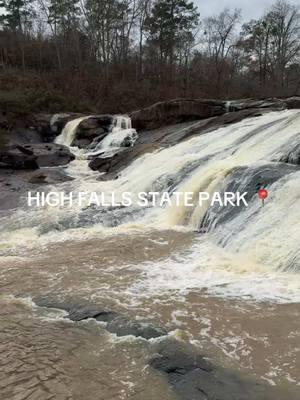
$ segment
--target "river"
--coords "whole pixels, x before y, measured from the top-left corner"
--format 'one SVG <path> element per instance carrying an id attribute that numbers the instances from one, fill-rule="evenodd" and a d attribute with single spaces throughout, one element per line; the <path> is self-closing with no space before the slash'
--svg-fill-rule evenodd
<path id="1" fill-rule="evenodd" d="M 99 173 L 90 171 L 86 159 L 90 155 L 78 149 L 73 149 L 78 158 L 65 169 L 73 181 L 46 188 L 50 191 L 116 193 L 119 198 L 124 191 L 134 193 L 156 191 L 208 192 L 234 190 L 246 191 L 250 194 L 248 207 L 231 209 L 211 207 L 207 203 L 190 208 L 183 204 L 160 207 L 124 207 L 99 208 L 76 204 L 71 208 L 63 207 L 27 208 L 25 196 L 22 207 L 1 215 L 0 238 L 1 311 L 0 328 L 1 364 L 0 381 L 1 399 L 17 400 L 76 399 L 99 399 L 176 400 L 178 395 L 164 377 L 148 366 L 152 343 L 165 338 L 146 340 L 130 336 L 119 337 L 106 331 L 105 324 L 90 320 L 75 323 L 70 321 L 63 310 L 38 306 L 37 298 L 44 298 L 76 303 L 89 302 L 137 320 L 146 320 L 167 329 L 171 338 L 190 343 L 215 365 L 234 371 L 244 378 L 266 384 L 266 396 L 275 386 L 278 400 L 300 399 L 300 282 L 299 278 L 300 262 L 299 237 L 300 229 L 300 167 L 278 162 L 300 142 L 300 111 L 269 112 L 258 118 L 250 118 L 207 134 L 195 136 L 179 144 L 143 155 L 123 170 L 116 181 L 98 181 Z M 116 128 L 97 150 L 110 154 L 119 150 L 120 144 L 128 135 L 133 145 L 136 137 L 128 118 L 119 116 Z M 58 142 L 70 145 L 81 120 L 74 120 L 66 126 Z M 268 186 L 269 195 L 264 208 L 257 196 L 257 184 Z"/>

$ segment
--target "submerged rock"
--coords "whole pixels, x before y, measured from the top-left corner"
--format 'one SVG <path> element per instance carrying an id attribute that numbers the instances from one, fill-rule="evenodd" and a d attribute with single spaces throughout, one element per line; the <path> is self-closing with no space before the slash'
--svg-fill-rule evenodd
<path id="1" fill-rule="evenodd" d="M 163 329 L 156 327 L 150 323 L 146 322 L 143 322 L 135 320 L 131 320 L 125 317 L 119 316 L 111 321 L 107 326 L 107 330 L 112 333 L 114 333 L 118 336 L 129 336 L 129 335 L 137 337 L 141 337 L 148 340 L 148 339 L 155 338 L 167 335 L 167 331 Z"/>
<path id="2" fill-rule="evenodd" d="M 219 367 L 214 366 L 203 358 L 194 346 L 172 339 L 168 339 L 160 342 L 152 347 L 157 354 L 153 356 L 149 363 L 152 368 L 164 374 L 173 388 L 179 399 L 188 400 L 271 400 L 276 393 L 273 389 L 263 384 L 243 378 L 237 374 Z"/>
<path id="3" fill-rule="evenodd" d="M 287 153 L 280 157 L 279 161 L 285 163 L 296 165 L 300 165 L 300 143 L 299 143 L 291 150 L 287 152 Z"/>
<path id="4" fill-rule="evenodd" d="M 239 192 L 243 193 L 247 192 L 246 200 L 248 204 L 257 196 L 258 190 L 264 188 L 268 188 L 274 183 L 288 175 L 300 170 L 295 166 L 277 163 L 254 167 L 240 167 L 234 168 L 224 181 L 220 190 L 221 197 L 224 197 L 224 192 L 235 193 Z M 209 207 L 205 215 L 201 221 L 199 221 L 200 226 L 199 231 L 202 232 L 208 232 L 223 224 L 228 222 L 244 211 L 246 207 L 243 203 L 237 207 L 223 207 L 219 204 Z M 230 234 L 234 235 L 235 231 Z"/>
<path id="5" fill-rule="evenodd" d="M 148 322 L 143 321 L 139 321 L 122 316 L 115 312 L 110 310 L 102 309 L 98 305 L 92 304 L 87 304 L 79 305 L 72 302 L 61 302 L 55 299 L 39 298 L 32 299 L 39 307 L 53 308 L 66 311 L 70 320 L 77 322 L 89 319 L 94 319 L 108 324 L 106 328 L 110 333 L 114 333 L 118 336 L 130 336 L 141 337 L 148 340 L 148 339 L 155 338 L 167 335 L 167 331 Z"/>

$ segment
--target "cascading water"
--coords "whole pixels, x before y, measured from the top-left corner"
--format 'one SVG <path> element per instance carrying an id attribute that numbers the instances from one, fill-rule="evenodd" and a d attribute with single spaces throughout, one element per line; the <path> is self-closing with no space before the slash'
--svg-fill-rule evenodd
<path id="1" fill-rule="evenodd" d="M 136 134 L 128 117 L 118 116 L 92 149 L 70 148 L 77 157 L 64 171 L 75 179 L 60 184 L 36 187 L 36 191 L 47 192 L 115 194 L 118 202 L 124 193 L 155 192 L 170 194 L 172 204 L 142 208 L 134 204 L 129 207 L 110 205 L 101 207 L 74 199 L 72 206 L 44 207 L 27 207 L 27 197 L 18 209 L 0 215 L 0 270 L 1 284 L 0 307 L 5 318 L 0 318 L 2 373 L 0 377 L 1 398 L 13 399 L 82 398 L 94 400 L 100 392 L 107 399 L 137 398 L 141 392 L 145 399 L 161 398 L 175 400 L 182 391 L 174 392 L 163 378 L 148 367 L 150 354 L 178 339 L 178 349 L 166 364 L 172 365 L 171 372 L 177 370 L 177 359 L 190 362 L 181 348 L 185 341 L 191 342 L 195 350 L 226 371 L 230 370 L 229 383 L 236 380 L 234 371 L 238 372 L 238 398 L 299 400 L 299 346 L 300 260 L 299 243 L 300 221 L 300 170 L 299 166 L 300 124 L 300 111 L 271 112 L 257 118 L 251 118 L 140 156 L 118 174 L 118 180 L 106 180 L 88 167 L 88 153 L 94 150 L 104 157 L 135 143 Z M 205 201 L 188 208 L 182 201 L 176 202 L 176 192 L 199 192 L 247 192 L 248 207 L 225 207 Z M 131 327 L 131 320 L 148 329 L 147 320 L 167 328 L 168 336 L 148 341 L 126 337 L 119 338 L 108 328 L 116 322 L 126 334 Z M 68 146 L 75 144 L 79 125 L 87 116 L 68 123 L 57 141 Z M 184 380 L 185 395 L 190 396 L 190 382 L 199 382 L 197 369 L 184 374 L 163 374 Z M 211 375 L 218 377 L 219 370 L 205 371 L 200 368 L 201 377 L 207 375 L 209 389 L 193 391 L 197 399 L 209 397 L 212 385 Z M 254 378 L 249 395 L 245 395 L 241 378 L 245 371 Z M 256 193 L 260 187 L 267 187 L 269 196 L 263 207 Z M 185 131 L 196 124 L 179 126 L 175 136 L 179 139 Z M 262 396 L 256 397 L 262 387 L 256 385 L 256 380 L 276 386 L 263 386 Z M 228 382 L 220 377 L 221 392 Z M 114 319 L 106 324 L 98 323 L 98 311 L 101 321 Z M 67 319 L 69 309 L 76 322 Z M 231 388 L 224 397 L 232 399 Z M 81 316 L 89 318 L 77 323 Z"/>
<path id="2" fill-rule="evenodd" d="M 127 209 L 118 207 L 107 210 L 91 207 L 74 205 L 71 210 L 60 207 L 56 209 L 20 210 L 14 215 L 2 221 L 1 236 L 6 240 L 10 237 L 20 238 L 20 229 L 31 230 L 31 238 L 44 241 L 64 239 L 91 235 L 135 229 L 143 230 L 160 229 L 185 229 L 200 232 L 207 243 L 218 246 L 231 254 L 244 255 L 255 264 L 269 265 L 271 270 L 299 270 L 299 262 L 298 237 L 300 229 L 299 207 L 295 206 L 299 199 L 300 175 L 299 168 L 277 162 L 282 156 L 282 149 L 288 152 L 290 142 L 294 147 L 300 140 L 299 128 L 300 120 L 300 111 L 271 112 L 259 118 L 250 118 L 231 126 L 224 127 L 210 133 L 194 137 L 177 145 L 144 155 L 123 170 L 117 181 L 97 182 L 98 174 L 85 172 L 85 180 L 72 165 L 68 169 L 76 179 L 72 182 L 61 185 L 57 190 L 81 192 L 114 192 L 118 199 L 124 191 L 134 193 L 154 191 L 183 192 L 207 192 L 224 191 L 228 188 L 244 189 L 252 193 L 249 207 L 229 211 L 225 208 L 209 207 L 208 202 L 193 208 L 178 203 L 168 207 L 151 207 L 143 210 L 133 206 Z M 102 149 L 118 147 L 131 131 L 131 120 L 125 116 L 117 116 L 112 131 L 102 142 Z M 80 118 L 68 123 L 57 142 L 70 144 L 75 137 L 77 127 L 84 118 Z M 257 184 L 269 184 L 270 198 L 263 209 L 256 195 Z M 284 217 L 286 210 L 290 210 L 289 218 Z"/>
<path id="3" fill-rule="evenodd" d="M 100 140 L 98 144 L 94 147 L 92 151 L 83 151 L 79 152 L 73 148 L 74 152 L 80 154 L 80 158 L 84 157 L 89 159 L 99 155 L 106 157 L 113 155 L 126 147 L 133 147 L 138 137 L 136 130 L 132 128 L 131 119 L 126 115 L 115 115 L 113 123 L 110 133 L 109 131 L 106 136 Z M 71 147 L 76 137 L 77 130 L 80 124 L 92 116 L 87 116 L 85 117 L 77 118 L 67 123 L 62 132 L 56 139 L 56 143 Z M 55 115 L 50 123 L 54 124 L 57 117 Z"/>
<path id="4" fill-rule="evenodd" d="M 80 123 L 89 118 L 91 117 L 87 116 L 86 117 L 82 117 L 72 120 L 66 124 L 61 134 L 56 138 L 55 143 L 68 146 L 71 146 L 76 136 L 77 129 Z"/>

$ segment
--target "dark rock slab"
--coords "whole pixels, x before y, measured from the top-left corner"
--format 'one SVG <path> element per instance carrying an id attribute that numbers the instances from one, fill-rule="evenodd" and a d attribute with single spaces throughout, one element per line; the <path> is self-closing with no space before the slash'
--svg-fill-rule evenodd
<path id="1" fill-rule="evenodd" d="M 77 139 L 87 139 L 92 140 L 99 136 L 101 136 L 108 133 L 113 125 L 114 121 L 114 116 L 110 115 L 92 115 L 87 119 L 83 120 L 79 125 L 77 129 Z"/>
<path id="2" fill-rule="evenodd" d="M 33 173 L 29 177 L 28 181 L 29 183 L 37 185 L 62 183 L 63 182 L 71 181 L 75 178 L 73 178 L 68 175 L 62 170 L 54 170 L 50 169 L 52 170 L 39 170 Z"/>
<path id="3" fill-rule="evenodd" d="M 66 311 L 68 314 L 68 318 L 74 322 L 78 322 L 89 319 L 95 319 L 102 322 L 109 322 L 119 315 L 115 312 L 103 309 L 99 305 L 91 304 L 77 304 L 72 301 L 60 301 L 56 299 L 40 297 L 35 297 L 33 300 L 36 305 L 40 307 L 56 309 Z"/>
<path id="4" fill-rule="evenodd" d="M 225 102 L 216 100 L 194 99 L 176 99 L 168 101 L 160 102 L 155 104 L 150 107 L 131 113 L 130 117 L 132 118 L 133 127 L 138 130 L 145 129 L 153 129 L 168 125 L 189 121 L 208 118 L 226 113 Z"/>
<path id="5" fill-rule="evenodd" d="M 69 318 L 73 321 L 82 321 L 88 319 L 95 319 L 98 321 L 105 322 L 109 322 L 114 319 L 117 315 L 117 314 L 111 311 L 107 310 L 102 310 L 98 307 L 100 306 L 92 305 L 85 305 L 87 306 L 75 307 L 73 305 L 69 311 Z"/>
<path id="6" fill-rule="evenodd" d="M 291 98 L 284 99 L 284 101 L 286 104 L 288 109 L 300 109 L 300 96 L 295 96 L 293 97 L 289 97 Z"/>
<path id="7" fill-rule="evenodd" d="M 227 111 L 231 112 L 254 108 L 261 109 L 265 109 L 282 110 L 286 108 L 286 102 L 283 100 L 275 98 L 263 99 L 250 99 L 252 98 L 248 99 L 235 100 L 227 102 Z"/>
<path id="8" fill-rule="evenodd" d="M 162 342 L 158 343 L 154 345 L 153 349 L 157 354 L 152 358 L 150 362 L 150 366 L 155 369 L 168 374 L 176 374 L 183 375 L 195 369 L 201 369 L 205 371 L 211 371 L 212 367 L 203 357 L 196 352 L 194 346 L 186 344 L 188 343 L 178 341 L 174 339 L 169 339 Z"/>
<path id="9" fill-rule="evenodd" d="M 164 375 L 174 390 L 179 399 L 184 400 L 272 400 L 275 398 L 281 398 L 277 390 L 262 383 L 241 376 L 229 370 L 212 365 L 200 355 L 194 346 L 168 338 L 169 339 L 153 345 L 153 349 L 156 353 L 149 362 L 150 366 Z M 297 397 L 286 397 L 295 400 Z"/>
<path id="10" fill-rule="evenodd" d="M 148 322 L 133 320 L 120 315 L 113 311 L 104 309 L 95 304 L 76 304 L 72 301 L 68 302 L 61 301 L 54 299 L 41 297 L 37 297 L 32 300 L 40 307 L 60 309 L 66 311 L 70 320 L 77 322 L 89 319 L 95 319 L 95 320 L 107 323 L 107 329 L 110 333 L 114 333 L 118 336 L 130 336 L 141 337 L 147 339 L 156 338 L 162 336 L 167 335 L 167 331 L 154 325 Z"/>
<path id="11" fill-rule="evenodd" d="M 67 165 L 68 164 L 75 159 L 75 156 L 70 152 L 69 148 L 65 146 L 52 143 L 44 143 L 40 144 L 30 144 L 22 146 L 27 150 L 31 151 L 36 159 L 38 167 L 51 167 Z"/>
<path id="12" fill-rule="evenodd" d="M 11 147 L 7 147 L 4 151 L 0 152 L 0 168 L 10 169 L 17 170 L 34 170 L 39 168 L 39 167 L 36 155 L 29 149 L 26 149 L 21 146 L 15 146 Z"/>
<path id="13" fill-rule="evenodd" d="M 147 339 L 155 338 L 167 335 L 167 331 L 161 328 L 156 327 L 148 322 L 143 322 L 135 320 L 131 320 L 125 317 L 120 316 L 114 319 L 108 323 L 107 328 L 108 332 L 114 333 L 118 336 L 126 336 L 131 335 L 136 337 L 140 337 L 149 340 Z"/>
<path id="14" fill-rule="evenodd" d="M 146 153 L 152 152 L 157 149 L 159 149 L 159 146 L 155 144 L 139 144 L 133 147 L 125 149 L 124 151 L 113 156 L 108 158 L 96 158 L 90 162 L 89 166 L 92 170 L 101 172 L 114 174 L 117 178 L 117 173 L 127 166 L 137 158 Z"/>

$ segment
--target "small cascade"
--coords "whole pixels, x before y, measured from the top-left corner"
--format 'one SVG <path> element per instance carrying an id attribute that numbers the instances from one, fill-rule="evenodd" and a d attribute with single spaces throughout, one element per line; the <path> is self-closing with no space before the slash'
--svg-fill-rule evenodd
<path id="1" fill-rule="evenodd" d="M 77 151 L 73 149 L 79 158 L 89 159 L 99 155 L 107 157 L 118 152 L 124 148 L 133 146 L 138 138 L 136 130 L 132 128 L 131 118 L 126 115 L 116 115 L 113 120 L 113 124 L 110 128 L 110 132 L 100 141 L 92 151 Z M 85 117 L 77 118 L 67 123 L 62 132 L 56 139 L 55 143 L 71 147 L 76 137 L 77 129 L 81 122 L 91 117 L 90 115 Z M 54 116 L 52 121 L 56 122 L 57 116 Z"/>
<path id="2" fill-rule="evenodd" d="M 99 155 L 106 157 L 113 155 L 120 151 L 124 148 L 129 147 L 133 147 L 138 139 L 138 135 L 135 129 L 132 128 L 132 123 L 130 117 L 126 115 L 116 115 L 114 118 L 114 123 L 110 133 L 102 140 L 99 142 L 92 152 L 87 153 L 87 158 L 89 159 L 95 157 Z"/>
<path id="3" fill-rule="evenodd" d="M 56 138 L 55 143 L 67 146 L 71 146 L 76 136 L 77 129 L 80 123 L 85 120 L 89 118 L 90 118 L 90 116 L 86 116 L 84 117 L 78 118 L 71 121 L 67 123 L 63 130 L 61 134 Z"/>
<path id="4" fill-rule="evenodd" d="M 127 130 L 132 129 L 132 125 L 131 118 L 127 115 L 116 115 L 114 119 L 114 126 L 113 131 Z"/>

